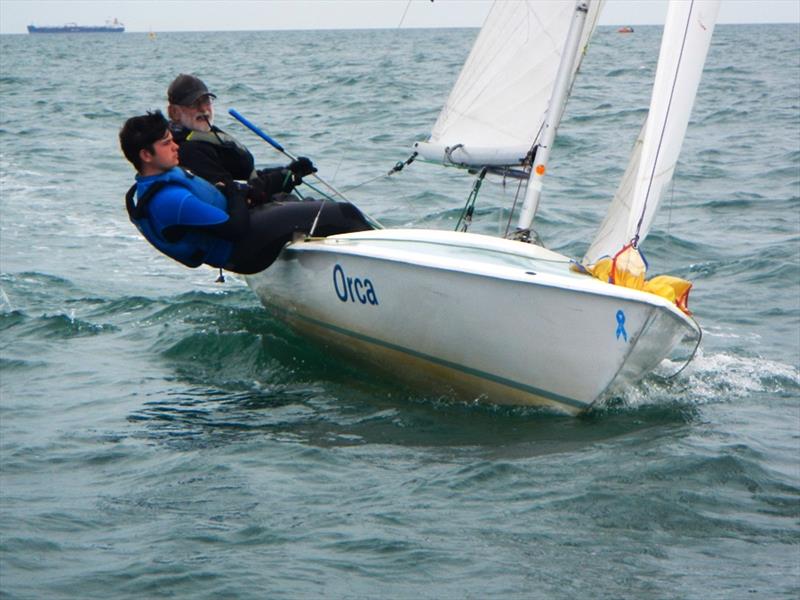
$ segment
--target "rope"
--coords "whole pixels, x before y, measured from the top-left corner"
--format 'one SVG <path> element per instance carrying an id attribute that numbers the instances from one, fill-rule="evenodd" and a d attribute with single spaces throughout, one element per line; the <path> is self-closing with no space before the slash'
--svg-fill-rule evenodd
<path id="1" fill-rule="evenodd" d="M 519 198 L 520 192 L 522 188 L 522 182 L 521 178 L 518 182 L 518 186 L 515 195 L 513 203 L 509 214 L 509 218 L 506 226 L 503 238 L 508 238 L 511 223 L 513 219 L 514 212 Z"/>
<path id="2" fill-rule="evenodd" d="M 320 206 L 310 229 L 308 233 L 308 237 L 312 237 L 317 226 L 326 201 L 330 201 L 336 203 L 336 200 L 318 188 L 304 181 L 302 182 L 323 197 Z M 295 192 L 303 199 L 303 195 L 302 197 L 295 187 Z M 345 197 L 345 201 L 349 203 L 349 201 Z"/>
<path id="3" fill-rule="evenodd" d="M 344 191 L 348 192 L 352 190 L 363 186 L 382 178 L 391 176 L 395 173 L 402 171 L 405 167 L 411 164 L 416 158 L 418 154 L 417 152 L 413 152 L 406 161 L 399 161 L 386 173 L 377 176 L 355 185 L 345 188 Z"/>
<path id="4" fill-rule="evenodd" d="M 383 178 L 387 176 L 386 174 L 382 174 L 367 180 L 361 183 L 357 184 L 344 188 L 343 187 L 344 192 L 349 192 L 353 190 L 373 182 L 379 179 Z"/>
<path id="5" fill-rule="evenodd" d="M 459 231 L 466 232 L 471 224 L 475 203 L 483 180 L 487 172 L 487 168 L 483 166 L 474 184 L 471 192 L 468 197 L 464 208 L 456 226 L 455 231 Z"/>
<path id="6" fill-rule="evenodd" d="M 693 317 L 690 317 L 695 324 L 698 328 L 699 334 L 697 342 L 690 356 L 680 369 L 673 374 L 669 376 L 665 377 L 665 380 L 670 380 L 678 376 L 681 372 L 685 370 L 688 365 L 692 362 L 698 350 L 703 336 L 703 332 L 701 327 Z"/>
<path id="7" fill-rule="evenodd" d="M 464 166 L 459 163 L 455 162 L 452 157 L 452 152 L 458 149 L 463 148 L 464 144 L 459 143 L 451 147 L 446 147 L 444 151 L 447 161 L 452 164 L 457 165 Z"/>
<path id="8" fill-rule="evenodd" d="M 325 200 L 323 200 L 320 205 L 320 207 L 317 213 L 308 234 L 308 238 L 312 237 L 318 224 L 320 216 L 325 204 Z"/>

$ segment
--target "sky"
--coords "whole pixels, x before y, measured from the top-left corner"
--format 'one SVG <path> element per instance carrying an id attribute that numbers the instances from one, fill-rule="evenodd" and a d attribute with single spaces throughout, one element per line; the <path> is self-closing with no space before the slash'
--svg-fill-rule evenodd
<path id="1" fill-rule="evenodd" d="M 0 0 L 0 33 L 26 33 L 26 25 L 62 25 L 71 21 L 83 25 L 98 25 L 116 17 L 131 32 L 258 30 L 281 29 L 339 29 L 417 27 L 480 27 L 488 11 L 491 0 L 309 0 Z M 770 23 L 785 22 L 800 23 L 800 0 L 722 0 L 718 23 Z M 599 23 L 610 25 L 662 24 L 666 9 L 663 0 L 609 0 Z"/>

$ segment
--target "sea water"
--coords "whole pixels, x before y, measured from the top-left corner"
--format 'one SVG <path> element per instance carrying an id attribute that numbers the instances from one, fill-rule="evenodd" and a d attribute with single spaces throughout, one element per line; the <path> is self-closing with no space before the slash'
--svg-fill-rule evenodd
<path id="1" fill-rule="evenodd" d="M 134 173 L 118 149 L 117 132 L 127 117 L 165 106 L 165 88 L 180 71 L 200 75 L 218 97 L 217 124 L 248 144 L 262 166 L 286 160 L 226 115 L 234 107 L 296 154 L 312 157 L 324 177 L 385 225 L 453 228 L 473 182 L 469 174 L 417 162 L 392 177 L 382 177 L 428 134 L 477 30 L 326 31 L 37 36 L 0 37 L 0 595 L 4 598 L 797 598 L 800 590 L 800 30 L 797 25 L 717 27 L 677 173 L 644 249 L 654 272 L 671 273 L 694 281 L 690 305 L 705 333 L 695 361 L 674 380 L 665 376 L 681 364 L 666 362 L 657 373 L 579 419 L 531 409 L 497 408 L 410 389 L 347 362 L 322 345 L 308 343 L 265 313 L 239 276 L 218 285 L 213 269 L 188 270 L 153 251 L 128 221 L 122 201 Z M 536 228 L 549 248 L 580 258 L 612 195 L 649 102 L 661 28 L 641 27 L 629 36 L 601 27 L 585 60 L 554 151 Z M 517 188 L 497 182 L 483 186 L 473 231 L 502 234 Z M 490 332 L 498 314 L 477 314 L 473 324 Z"/>

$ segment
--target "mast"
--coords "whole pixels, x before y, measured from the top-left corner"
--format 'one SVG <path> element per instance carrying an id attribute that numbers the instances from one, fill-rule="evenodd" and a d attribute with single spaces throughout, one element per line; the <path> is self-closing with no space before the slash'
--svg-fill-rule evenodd
<path id="1" fill-rule="evenodd" d="M 572 73 L 588 11 L 589 0 L 577 0 L 566 42 L 562 54 L 543 129 L 541 140 L 536 149 L 533 168 L 529 177 L 525 198 L 518 221 L 516 236 L 521 239 L 528 239 L 531 225 L 537 210 L 548 159 L 558 126 L 562 116 L 571 84 Z"/>

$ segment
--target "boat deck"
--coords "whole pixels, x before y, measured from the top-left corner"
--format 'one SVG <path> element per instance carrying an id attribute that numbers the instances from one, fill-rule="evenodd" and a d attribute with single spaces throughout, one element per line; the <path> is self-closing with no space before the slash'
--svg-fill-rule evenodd
<path id="1" fill-rule="evenodd" d="M 681 313 L 675 305 L 658 296 L 637 290 L 612 285 L 580 272 L 573 271 L 569 266 L 574 262 L 569 257 L 536 245 L 478 234 L 424 229 L 385 229 L 379 230 L 342 234 L 290 245 L 287 251 L 328 251 L 383 260 L 388 260 L 439 269 L 558 287 L 586 293 L 629 299 L 670 308 L 670 312 Z"/>

